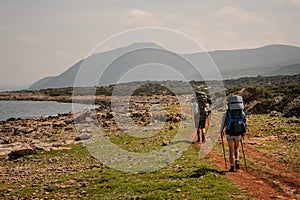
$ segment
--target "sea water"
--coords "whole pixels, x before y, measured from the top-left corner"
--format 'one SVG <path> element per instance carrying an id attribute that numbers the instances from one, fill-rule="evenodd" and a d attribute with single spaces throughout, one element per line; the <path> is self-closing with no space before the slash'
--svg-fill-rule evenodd
<path id="1" fill-rule="evenodd" d="M 20 118 L 25 119 L 37 117 L 42 117 L 67 113 L 73 111 L 75 112 L 86 109 L 91 109 L 97 107 L 94 105 L 77 104 L 67 103 L 61 103 L 53 101 L 0 101 L 0 121 L 3 121 L 9 118 Z"/>

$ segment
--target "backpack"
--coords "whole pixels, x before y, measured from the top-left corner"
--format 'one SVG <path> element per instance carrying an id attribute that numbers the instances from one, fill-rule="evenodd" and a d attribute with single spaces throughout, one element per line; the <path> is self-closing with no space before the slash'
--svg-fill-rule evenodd
<path id="1" fill-rule="evenodd" d="M 207 114 L 206 107 L 207 107 L 205 103 L 207 102 L 207 97 L 206 93 L 202 92 L 196 92 L 196 97 L 198 105 L 198 110 L 200 113 L 200 118 L 201 120 L 205 120 L 207 118 Z"/>
<path id="2" fill-rule="evenodd" d="M 226 130 L 226 134 L 228 134 L 232 136 L 237 136 L 242 135 L 243 137 L 247 129 L 246 118 L 244 111 L 243 112 L 244 107 L 243 100 L 241 96 L 232 96 L 228 98 L 228 109 L 226 114 L 227 120 Z"/>

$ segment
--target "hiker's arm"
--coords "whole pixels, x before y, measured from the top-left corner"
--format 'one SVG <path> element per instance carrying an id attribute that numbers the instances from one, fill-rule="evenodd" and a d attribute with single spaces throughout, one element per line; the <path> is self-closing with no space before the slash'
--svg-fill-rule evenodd
<path id="1" fill-rule="evenodd" d="M 225 112 L 223 115 L 221 126 L 220 129 L 220 134 L 222 135 L 226 126 L 226 122 L 227 124 L 226 120 L 227 116 Z"/>

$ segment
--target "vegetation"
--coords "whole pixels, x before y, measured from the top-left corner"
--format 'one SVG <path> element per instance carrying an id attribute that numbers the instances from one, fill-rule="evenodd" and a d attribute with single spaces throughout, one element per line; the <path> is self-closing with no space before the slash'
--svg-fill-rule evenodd
<path id="1" fill-rule="evenodd" d="M 16 181 L 14 184 L 0 183 L 0 196 L 3 198 L 45 198 L 49 199 L 56 198 L 68 198 L 75 199 L 79 198 L 88 199 L 162 199 L 197 199 L 201 198 L 224 199 L 230 199 L 237 194 L 247 196 L 225 179 L 219 171 L 204 160 L 199 160 L 197 156 L 197 152 L 191 148 L 187 151 L 185 155 L 170 166 L 155 172 L 143 174 L 131 174 L 122 172 L 109 168 L 95 160 L 90 156 L 88 151 L 80 145 L 74 145 L 70 150 L 45 152 L 41 151 L 36 155 L 26 156 L 17 161 L 7 161 L 1 162 L 1 168 L 5 165 L 15 169 L 23 166 L 33 171 L 21 171 L 23 177 Z"/>
<path id="2" fill-rule="evenodd" d="M 183 155 L 173 163 L 159 170 L 149 173 L 125 173 L 111 168 L 95 159 L 85 147 L 85 142 L 66 146 L 69 149 L 45 151 L 37 150 L 35 154 L 25 156 L 15 160 L 10 160 L 0 157 L 0 199 L 33 199 L 37 198 L 52 199 L 141 199 L 251 199 L 253 196 L 240 189 L 228 179 L 228 174 L 224 174 L 210 158 L 199 159 L 199 144 L 191 144 Z M 300 172 L 299 147 L 299 120 L 292 121 L 284 116 L 289 117 L 288 113 L 298 117 L 299 109 L 298 101 L 300 92 L 299 76 L 294 76 L 245 78 L 225 81 L 226 94 L 241 94 L 245 99 L 248 129 L 244 140 L 249 172 L 252 180 L 259 180 L 255 184 L 262 180 L 279 191 L 289 191 L 284 194 L 299 194 L 297 182 L 290 180 L 294 173 Z M 144 153 L 163 148 L 162 140 L 171 141 L 179 128 L 179 122 L 167 121 L 159 132 L 153 136 L 146 138 L 136 138 L 124 133 L 116 127 L 106 129 L 105 134 L 112 142 L 122 149 L 137 153 Z M 126 88 L 142 84 L 139 89 L 134 91 L 134 95 L 172 94 L 166 84 L 172 84 L 175 88 L 183 84 L 175 81 L 166 83 L 129 83 L 119 86 Z M 104 86 L 106 87 L 83 88 L 76 88 L 76 94 L 85 95 L 93 91 L 98 95 L 111 95 L 115 86 Z M 62 89 L 50 89 L 37 91 L 33 93 L 53 96 L 71 96 L 74 92 L 72 87 Z M 177 103 L 173 103 L 164 107 L 168 114 L 180 114 Z M 132 112 L 134 122 L 140 125 L 149 125 L 150 119 L 145 123 L 140 123 L 143 116 L 136 112 Z M 193 81 L 192 85 L 204 91 L 207 89 L 205 83 Z M 214 150 L 223 162 L 221 145 L 217 144 Z M 269 112 L 273 110 L 284 113 L 284 115 L 270 116 Z M 53 140 L 57 139 L 58 135 L 54 131 L 48 139 Z M 290 173 L 286 179 L 280 172 Z"/>

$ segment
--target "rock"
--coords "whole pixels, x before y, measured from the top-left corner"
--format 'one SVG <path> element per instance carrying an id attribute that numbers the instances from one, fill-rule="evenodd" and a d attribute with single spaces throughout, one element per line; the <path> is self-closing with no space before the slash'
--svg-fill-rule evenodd
<path id="1" fill-rule="evenodd" d="M 277 117 L 282 116 L 282 113 L 274 110 L 275 111 L 271 111 L 270 114 L 271 117 Z"/>
<path id="2" fill-rule="evenodd" d="M 162 141 L 162 146 L 166 146 L 169 145 L 169 141 L 165 140 Z"/>
<path id="3" fill-rule="evenodd" d="M 86 117 L 85 120 L 86 123 L 92 123 L 94 120 L 92 118 L 88 117 Z"/>
<path id="4" fill-rule="evenodd" d="M 16 143 L 6 144 L 1 144 L 0 147 L 0 155 L 6 155 L 13 151 L 13 149 L 15 149 L 22 146 L 23 144 L 20 142 L 14 142 Z"/>
<path id="5" fill-rule="evenodd" d="M 290 117 L 294 116 L 299 118 L 300 116 L 300 96 L 299 96 L 292 101 L 285 107 L 283 111 L 284 115 L 284 117 Z"/>
<path id="6" fill-rule="evenodd" d="M 74 120 L 72 119 L 67 119 L 63 121 L 67 124 L 73 124 L 74 122 Z"/>
<path id="7" fill-rule="evenodd" d="M 83 133 L 91 133 L 93 130 L 90 128 L 83 128 L 77 131 L 82 134 Z"/>
<path id="8" fill-rule="evenodd" d="M 275 196 L 270 196 L 271 199 L 284 199 L 284 197 L 279 195 Z"/>
<path id="9" fill-rule="evenodd" d="M 66 147 L 50 147 L 50 150 L 69 150 L 72 148 Z"/>
<path id="10" fill-rule="evenodd" d="M 21 147 L 19 146 L 14 149 L 13 150 L 13 151 L 8 154 L 9 160 L 12 160 L 17 159 L 26 155 L 32 154 L 34 152 L 33 148 L 29 145 L 27 144 L 23 144 Z"/>
<path id="11" fill-rule="evenodd" d="M 172 120 L 174 123 L 177 123 L 181 121 L 181 118 L 178 116 L 174 116 Z"/>
<path id="12" fill-rule="evenodd" d="M 1 128 L 0 131 L 1 132 L 13 132 L 11 131 L 16 130 L 10 127 L 3 127 L 5 128 Z"/>
<path id="13" fill-rule="evenodd" d="M 42 121 L 41 126 L 51 126 L 52 124 L 52 122 L 46 121 L 44 122 L 43 123 Z"/>
<path id="14" fill-rule="evenodd" d="M 64 129 L 65 131 L 69 131 L 73 130 L 73 126 L 69 125 L 68 127 L 67 125 Z"/>
<path id="15" fill-rule="evenodd" d="M 64 143 L 66 145 L 70 145 L 74 144 L 74 140 L 65 140 Z"/>
<path id="16" fill-rule="evenodd" d="M 43 142 L 40 142 L 32 144 L 33 147 L 37 150 L 50 151 L 51 144 Z"/>
<path id="17" fill-rule="evenodd" d="M 53 127 L 65 127 L 67 124 L 63 121 L 57 121 L 59 122 L 55 122 L 53 123 Z"/>
<path id="18" fill-rule="evenodd" d="M 49 186 L 44 189 L 46 192 L 52 192 L 56 189 L 52 186 Z"/>
<path id="19" fill-rule="evenodd" d="M 17 118 L 12 117 L 10 119 L 9 117 L 6 121 L 8 122 L 17 120 L 15 119 Z"/>
<path id="20" fill-rule="evenodd" d="M 171 125 L 170 123 L 169 130 L 172 130 L 176 128 L 177 127 L 172 124 Z"/>
<path id="21" fill-rule="evenodd" d="M 89 134 L 84 133 L 82 134 L 81 134 L 75 137 L 75 141 L 86 140 L 90 139 L 91 135 Z"/>
<path id="22" fill-rule="evenodd" d="M 292 123 L 300 123 L 300 120 L 296 117 L 290 117 L 287 122 L 287 123 L 291 124 Z"/>
<path id="23" fill-rule="evenodd" d="M 110 119 L 114 118 L 114 113 L 112 112 L 107 112 L 106 115 L 106 119 Z"/>
<path id="24" fill-rule="evenodd" d="M 20 126 L 14 129 L 14 135 L 18 135 L 22 133 L 26 133 L 25 134 L 33 132 L 35 130 L 32 128 L 28 128 Z"/>

